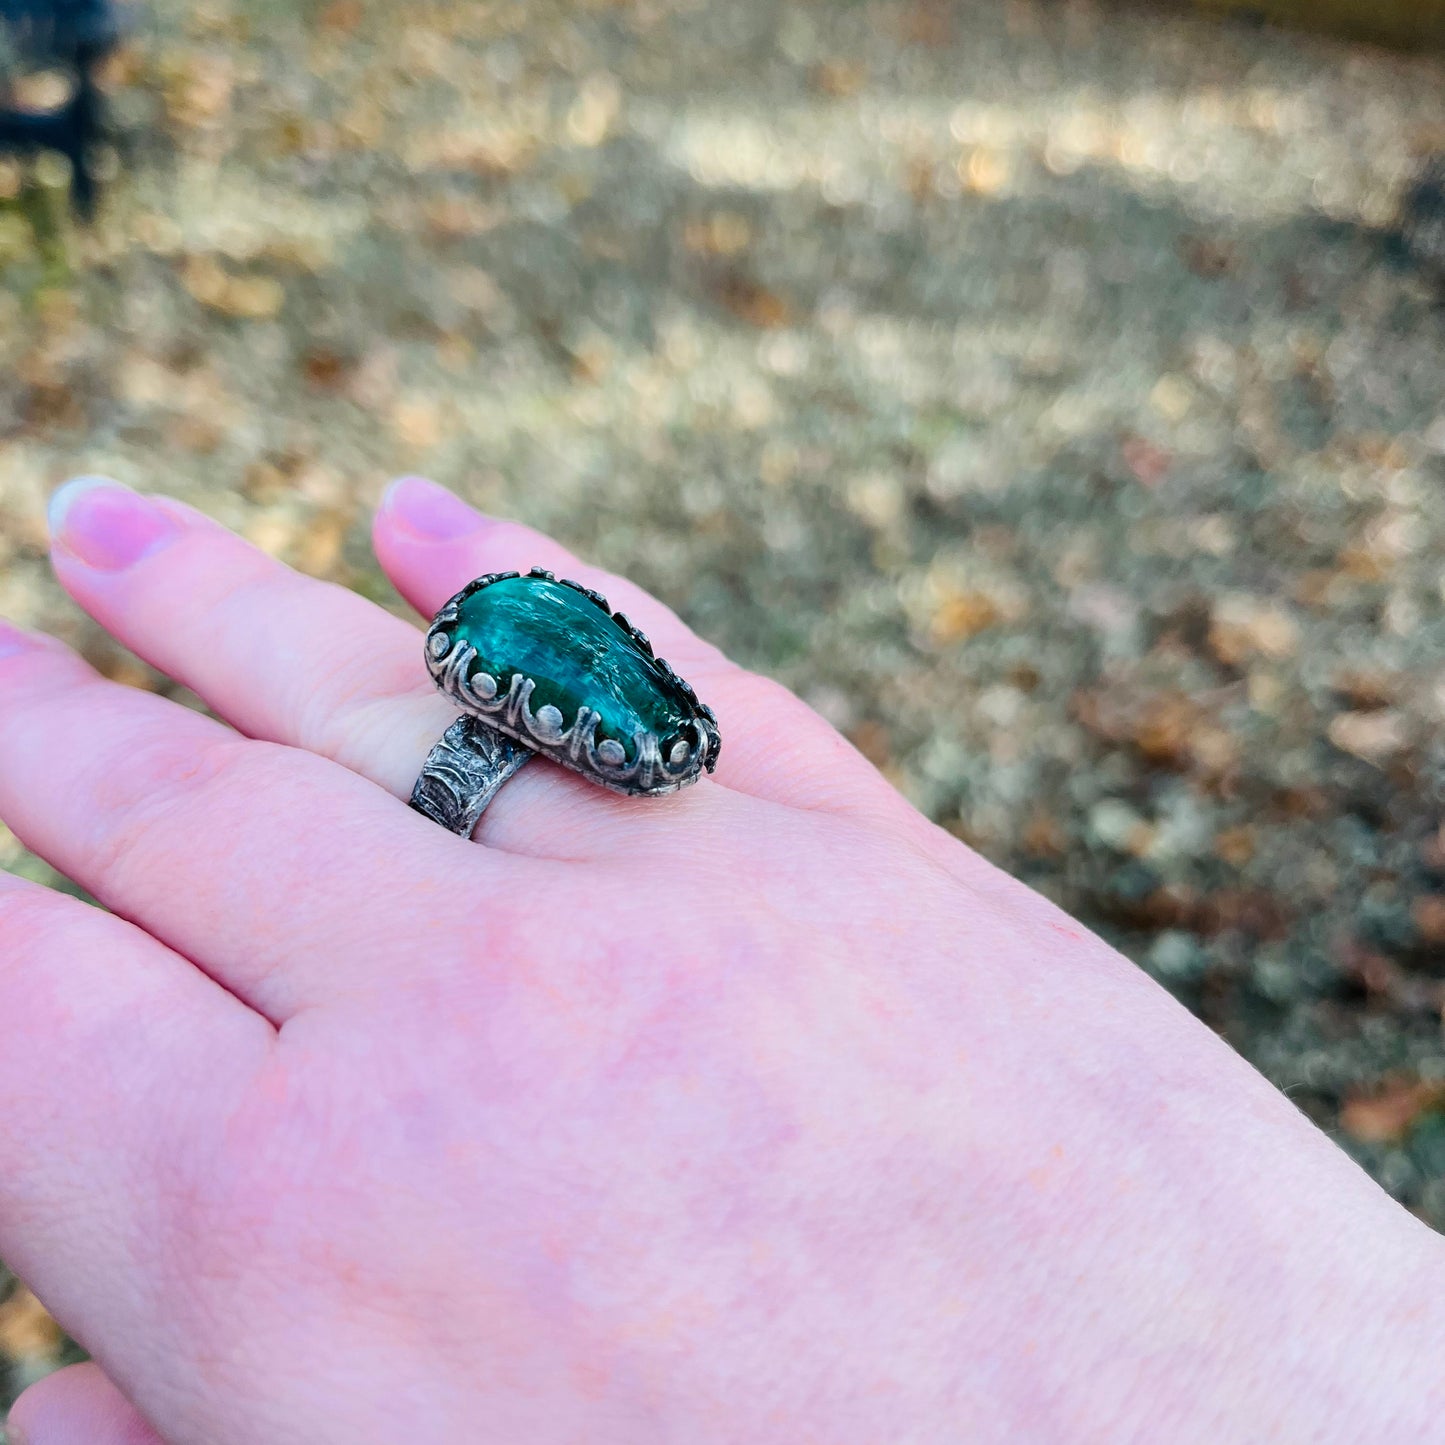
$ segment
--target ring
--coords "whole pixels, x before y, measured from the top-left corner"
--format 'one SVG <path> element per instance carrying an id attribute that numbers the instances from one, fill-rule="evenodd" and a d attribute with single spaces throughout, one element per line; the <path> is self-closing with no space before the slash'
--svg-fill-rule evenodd
<path id="1" fill-rule="evenodd" d="M 467 837 L 500 787 L 536 754 L 546 757 L 610 790 L 635 797 L 672 794 L 715 769 L 721 743 L 716 716 L 667 662 L 656 656 L 647 637 L 595 591 L 535 567 L 529 573 L 501 572 L 478 577 L 437 611 L 425 639 L 425 658 L 432 680 L 463 712 L 426 757 L 409 805 L 456 834 Z"/>

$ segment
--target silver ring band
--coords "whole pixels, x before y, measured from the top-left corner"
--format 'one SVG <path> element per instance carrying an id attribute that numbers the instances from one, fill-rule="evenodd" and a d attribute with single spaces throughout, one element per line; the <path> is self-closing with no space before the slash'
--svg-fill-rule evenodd
<path id="1" fill-rule="evenodd" d="M 532 750 L 515 741 L 475 717 L 465 714 L 449 727 L 424 762 L 410 800 L 411 807 L 461 837 L 469 837 L 494 795 L 534 754 Z"/>

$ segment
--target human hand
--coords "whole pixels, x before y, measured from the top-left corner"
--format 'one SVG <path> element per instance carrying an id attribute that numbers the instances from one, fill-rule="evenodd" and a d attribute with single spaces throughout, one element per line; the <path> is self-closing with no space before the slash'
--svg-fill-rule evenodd
<path id="1" fill-rule="evenodd" d="M 25 1445 L 270 1445 L 371 1441 L 739 1445 L 1425 1439 L 1440 1426 L 1441 1247 L 1207 1031 L 1103 943 L 918 816 L 830 728 L 779 687 L 732 666 L 652 600 L 519 526 L 484 520 L 439 489 L 413 480 L 393 490 L 376 521 L 376 551 L 401 592 L 424 616 L 479 572 L 539 564 L 597 587 L 633 617 L 719 714 L 724 742 L 718 776 L 670 800 L 620 799 L 543 762 L 507 783 L 469 844 L 403 806 L 425 753 L 456 713 L 426 679 L 418 631 L 350 593 L 294 575 L 186 507 L 105 487 L 66 493 L 54 549 L 60 581 L 115 637 L 200 694 L 235 729 L 98 676 L 53 641 L 0 631 L 0 817 L 116 917 L 0 874 L 0 1250 L 98 1361 L 42 1381 L 13 1412 Z"/>

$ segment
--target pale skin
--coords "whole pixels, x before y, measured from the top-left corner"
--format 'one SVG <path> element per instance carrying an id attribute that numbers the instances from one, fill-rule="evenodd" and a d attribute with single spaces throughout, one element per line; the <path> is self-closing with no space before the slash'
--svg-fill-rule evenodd
<path id="1" fill-rule="evenodd" d="M 374 526 L 381 565 L 423 617 L 479 572 L 540 564 L 605 591 L 716 708 L 725 740 L 718 775 L 671 799 L 620 799 L 541 761 L 507 784 L 469 843 L 403 806 L 425 752 L 455 714 L 425 677 L 419 631 L 352 594 L 295 575 L 189 508 L 100 485 L 71 487 L 57 505 L 54 568 L 75 601 L 122 642 L 198 693 L 224 723 L 99 677 L 55 641 L 0 628 L 0 815 L 29 846 L 102 900 L 110 913 L 0 874 L 0 1252 L 96 1357 L 29 1390 L 10 1421 L 22 1445 L 433 1445 L 1087 1445 L 1445 1440 L 1445 1248 L 1202 1026 L 1102 941 L 919 816 L 825 723 L 779 687 L 732 665 L 652 599 L 520 526 L 486 520 L 431 484 L 408 480 L 389 493 Z"/>

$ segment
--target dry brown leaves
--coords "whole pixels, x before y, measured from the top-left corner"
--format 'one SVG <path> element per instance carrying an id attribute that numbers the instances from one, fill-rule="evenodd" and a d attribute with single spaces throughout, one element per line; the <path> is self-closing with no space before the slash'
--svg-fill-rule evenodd
<path id="1" fill-rule="evenodd" d="M 1241 667 L 1256 659 L 1283 660 L 1293 656 L 1299 644 L 1299 629 L 1291 615 L 1276 603 L 1257 598 L 1236 594 L 1217 599 L 1212 610 L 1208 630 L 1208 644 L 1215 657 L 1227 666 Z"/>
<path id="2" fill-rule="evenodd" d="M 793 308 L 783 297 L 760 283 L 737 272 L 730 271 L 718 280 L 714 288 L 714 294 L 721 305 L 739 319 L 759 329 L 776 329 L 790 324 L 794 316 Z"/>
<path id="3" fill-rule="evenodd" d="M 1340 750 L 1370 763 L 1379 765 L 1405 751 L 1411 742 L 1408 721 L 1403 713 L 1389 710 L 1338 713 L 1328 724 L 1327 734 L 1331 743 Z"/>
<path id="4" fill-rule="evenodd" d="M 1132 746 L 1149 763 L 1176 771 L 1198 773 L 1209 779 L 1223 779 L 1237 767 L 1241 748 L 1237 738 L 1216 718 L 1202 701 L 1175 690 L 1149 694 L 1129 694 L 1115 687 L 1078 690 L 1072 701 L 1072 714 L 1088 732 L 1107 744 Z"/>
<path id="5" fill-rule="evenodd" d="M 1340 1112 L 1340 1125 L 1350 1137 L 1361 1143 L 1380 1144 L 1395 1143 L 1403 1139 L 1422 1116 L 1445 1105 L 1445 1084 L 1397 1076 L 1371 1089 L 1354 1094 L 1347 1098 Z"/>
<path id="6" fill-rule="evenodd" d="M 40 1362 L 52 1357 L 63 1341 L 63 1332 L 29 1289 L 22 1285 L 0 1307 L 0 1353 L 21 1361 Z"/>
<path id="7" fill-rule="evenodd" d="M 230 317 L 250 320 L 271 319 L 280 313 L 285 301 L 285 289 L 274 278 L 254 275 L 233 275 L 210 256 L 195 256 L 187 259 L 182 271 L 182 281 L 188 293 L 205 307 Z"/>

